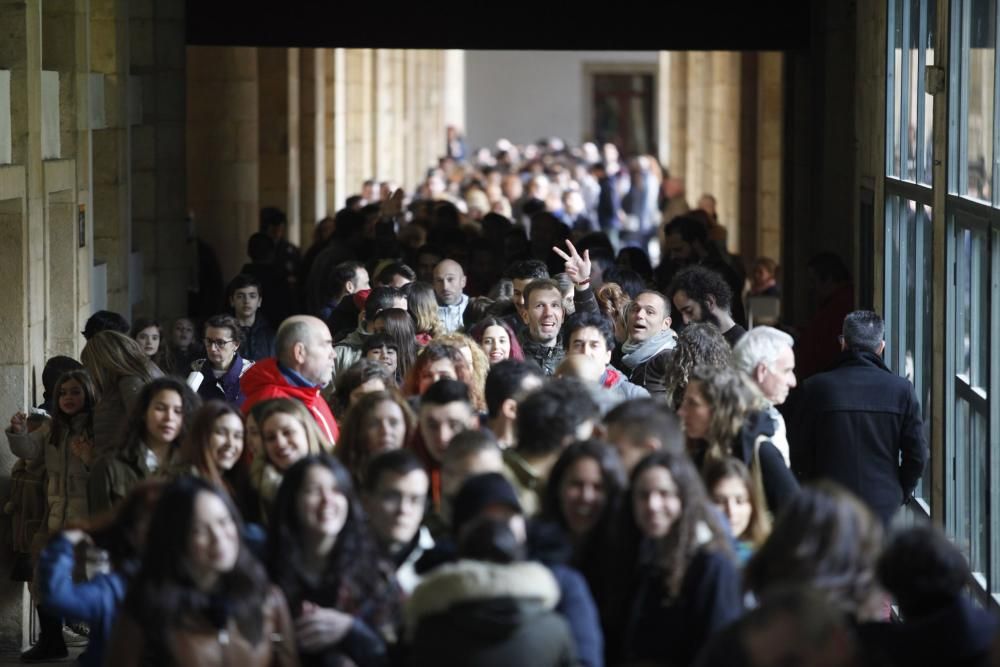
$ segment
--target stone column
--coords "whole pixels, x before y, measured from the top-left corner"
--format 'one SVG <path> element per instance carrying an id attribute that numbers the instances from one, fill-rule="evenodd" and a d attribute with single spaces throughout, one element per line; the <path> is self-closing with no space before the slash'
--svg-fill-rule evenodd
<path id="1" fill-rule="evenodd" d="M 333 215 L 343 207 L 347 194 L 346 178 L 347 158 L 346 118 L 347 114 L 347 103 L 346 50 L 341 48 L 325 50 L 326 68 L 325 76 L 326 106 L 325 136 L 326 144 L 326 207 L 328 215 Z"/>
<path id="2" fill-rule="evenodd" d="M 670 52 L 670 60 L 669 77 L 666 82 L 670 90 L 669 105 L 669 157 L 665 162 L 672 175 L 682 176 L 686 173 L 688 154 L 687 138 L 688 126 L 688 100 L 689 96 L 688 81 L 688 62 L 689 56 L 687 52 Z"/>
<path id="3" fill-rule="evenodd" d="M 758 223 L 757 254 L 779 261 L 781 256 L 782 211 L 782 185 L 781 172 L 782 168 L 783 96 L 783 54 L 779 52 L 763 52 L 758 57 L 758 111 L 757 115 L 758 187 L 757 215 Z"/>
<path id="4" fill-rule="evenodd" d="M 707 155 L 709 135 L 709 127 L 708 116 L 710 108 L 711 64 L 711 52 L 693 52 L 688 55 L 687 87 L 688 91 L 688 117 L 686 143 L 686 166 L 682 171 L 685 178 L 688 204 L 696 205 L 696 198 L 706 189 L 708 178 Z"/>
<path id="5" fill-rule="evenodd" d="M 365 180 L 374 176 L 373 156 L 374 152 L 373 106 L 373 51 L 369 49 L 347 49 L 346 54 L 346 146 L 347 156 L 345 197 L 359 193 Z"/>
<path id="6" fill-rule="evenodd" d="M 169 326 L 168 319 L 188 314 L 187 292 L 190 282 L 186 216 L 185 139 L 185 82 L 184 6 L 180 3 L 156 3 L 149 1 L 131 3 L 130 33 L 132 81 L 138 85 L 134 98 L 140 101 L 139 108 L 132 110 L 137 123 L 132 129 L 131 153 L 133 237 L 135 248 L 142 254 L 142 301 L 136 308 L 146 315 L 163 318 L 162 326 Z"/>
<path id="7" fill-rule="evenodd" d="M 103 93 L 103 122 L 95 122 L 92 135 L 93 147 L 93 190 L 95 261 L 105 264 L 107 283 L 107 308 L 120 312 L 130 320 L 133 300 L 138 300 L 138 295 L 131 295 L 129 278 L 132 246 L 130 192 L 130 137 L 129 100 L 126 91 L 129 81 L 128 9 L 125 0 L 92 0 L 90 20 L 91 44 L 91 71 L 102 76 L 96 78 L 96 83 Z"/>
<path id="8" fill-rule="evenodd" d="M 300 49 L 300 108 L 299 171 L 301 179 L 300 191 L 301 239 L 304 248 L 312 242 L 314 225 L 327 214 L 325 137 L 326 105 L 326 59 L 323 49 Z"/>
<path id="9" fill-rule="evenodd" d="M 196 217 L 195 225 L 199 236 L 213 248 L 218 257 L 225 281 L 231 279 L 245 262 L 246 241 L 258 228 L 258 142 L 258 84 L 257 49 L 244 47 L 187 47 L 187 149 L 186 153 L 188 204 Z"/>
<path id="10" fill-rule="evenodd" d="M 38 359 L 29 340 L 43 340 L 38 313 L 42 304 L 32 305 L 35 298 L 42 300 L 44 281 L 37 273 L 38 288 L 29 287 L 29 270 L 41 244 L 44 227 L 44 204 L 42 190 L 41 89 L 41 20 L 39 3 L 31 2 L 8 2 L 0 6 L 0 25 L 4 26 L 4 37 L 0 42 L 0 69 L 9 72 L 10 151 L 11 163 L 0 168 L 0 295 L 6 307 L 0 322 L 0 411 L 7 416 L 32 405 L 32 363 Z M 0 581 L 0 644 L 15 650 L 23 646 L 22 584 L 5 578 Z M 16 459 L 6 446 L 0 449 L 0 493 L 9 490 L 9 472 Z M 10 550 L 0 552 L 0 567 L 8 571 L 11 565 Z"/>
<path id="11" fill-rule="evenodd" d="M 299 207 L 299 49 L 262 48 L 258 50 L 259 96 L 259 207 L 274 206 L 284 211 L 288 219 L 288 239 L 295 244 L 299 243 L 300 218 Z"/>
<path id="12" fill-rule="evenodd" d="M 728 229 L 728 247 L 731 252 L 738 251 L 740 244 L 739 209 L 740 119 L 740 64 L 741 54 L 734 52 L 712 52 L 711 57 L 712 72 L 710 93 L 709 132 L 710 142 L 706 147 L 709 153 L 705 166 L 703 190 L 689 191 L 690 203 L 695 206 L 699 197 L 707 191 L 716 197 L 719 220 Z"/>

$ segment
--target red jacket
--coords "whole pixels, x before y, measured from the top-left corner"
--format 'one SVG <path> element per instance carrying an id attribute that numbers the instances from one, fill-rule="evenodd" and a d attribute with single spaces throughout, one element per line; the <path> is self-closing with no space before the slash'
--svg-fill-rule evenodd
<path id="1" fill-rule="evenodd" d="M 335 444 L 339 436 L 338 425 L 318 387 L 301 387 L 289 384 L 278 368 L 276 358 L 271 357 L 259 361 L 244 374 L 240 380 L 241 391 L 246 397 L 241 409 L 245 417 L 255 404 L 274 398 L 287 398 L 296 399 L 303 403 L 313 416 L 317 424 L 331 444 Z"/>

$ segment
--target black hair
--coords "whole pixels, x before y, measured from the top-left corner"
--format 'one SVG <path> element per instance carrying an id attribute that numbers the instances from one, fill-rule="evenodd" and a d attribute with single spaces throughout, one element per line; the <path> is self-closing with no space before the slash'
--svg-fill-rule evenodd
<path id="1" fill-rule="evenodd" d="M 390 473 L 400 476 L 404 476 L 418 470 L 423 472 L 425 468 L 419 458 L 410 449 L 397 449 L 383 452 L 372 458 L 367 465 L 364 481 L 364 492 L 373 494 L 378 487 L 383 474 Z"/>
<path id="2" fill-rule="evenodd" d="M 265 296 L 260 282 L 257 278 L 249 274 L 243 273 L 239 273 L 226 285 L 226 300 L 227 304 L 231 299 L 236 290 L 243 289 L 249 287 L 256 287 L 261 298 Z"/>
<path id="3" fill-rule="evenodd" d="M 576 378 L 555 378 L 532 393 L 519 403 L 516 428 L 517 432 L 517 449 L 523 453 L 544 455 L 556 452 L 575 439 L 578 426 L 588 420 L 597 420 L 601 412 L 584 383 Z"/>
<path id="4" fill-rule="evenodd" d="M 635 299 L 638 295 L 646 286 L 646 281 L 636 271 L 616 265 L 604 269 L 602 280 L 605 283 L 617 283 L 630 298 Z"/>
<path id="5" fill-rule="evenodd" d="M 642 441 L 650 437 L 658 439 L 663 449 L 679 452 L 684 451 L 684 437 L 679 418 L 663 403 L 651 398 L 642 398 L 622 402 L 607 413 L 604 419 L 605 427 L 618 426 L 623 429 L 631 440 Z"/>
<path id="6" fill-rule="evenodd" d="M 709 295 L 713 296 L 718 307 L 723 310 L 728 310 L 732 304 L 733 292 L 720 273 L 699 265 L 687 266 L 677 273 L 669 287 L 668 292 L 671 300 L 678 291 L 684 291 L 689 299 L 705 304 Z M 702 316 L 708 316 L 707 311 Z"/>
<path id="7" fill-rule="evenodd" d="M 390 286 L 380 286 L 371 290 L 365 302 L 364 311 L 365 321 L 369 323 L 373 322 L 376 316 L 382 311 L 394 307 L 394 301 L 402 296 L 402 292 L 397 288 Z"/>
<path id="8" fill-rule="evenodd" d="M 445 405 L 454 402 L 463 402 L 471 406 L 471 399 L 468 386 L 463 382 L 446 378 L 434 382 L 421 397 L 421 405 Z"/>
<path id="9" fill-rule="evenodd" d="M 82 333 L 85 339 L 89 341 L 93 336 L 102 331 L 107 330 L 112 330 L 123 334 L 127 334 L 129 330 L 129 323 L 122 315 L 116 312 L 105 310 L 99 310 L 89 317 Z"/>
<path id="10" fill-rule="evenodd" d="M 276 247 L 272 238 L 263 232 L 257 232 L 250 236 L 247 243 L 247 254 L 252 262 L 269 262 L 273 257 Z"/>
<path id="11" fill-rule="evenodd" d="M 486 378 L 484 392 L 488 415 L 491 419 L 498 416 L 503 402 L 515 396 L 520 393 L 525 379 L 532 376 L 544 381 L 545 375 L 541 368 L 532 361 L 520 361 L 512 359 L 507 359 L 491 366 Z"/>
<path id="12" fill-rule="evenodd" d="M 595 328 L 603 337 L 608 351 L 613 351 L 615 347 L 614 328 L 610 320 L 604 316 L 596 313 L 582 311 L 573 314 L 566 321 L 563 331 L 563 343 L 566 350 L 570 350 L 570 344 L 573 334 L 582 329 L 590 327 Z"/>

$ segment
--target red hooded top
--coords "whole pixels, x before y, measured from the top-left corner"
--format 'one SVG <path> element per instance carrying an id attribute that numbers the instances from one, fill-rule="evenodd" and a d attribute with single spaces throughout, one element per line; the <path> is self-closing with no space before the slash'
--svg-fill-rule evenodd
<path id="1" fill-rule="evenodd" d="M 321 431 L 333 445 L 339 437 L 339 428 L 326 401 L 320 394 L 320 387 L 301 387 L 289 384 L 278 368 L 276 358 L 271 357 L 259 361 L 244 374 L 240 380 L 240 387 L 246 398 L 241 408 L 245 417 L 255 404 L 274 398 L 289 398 L 298 400 L 310 411 Z"/>

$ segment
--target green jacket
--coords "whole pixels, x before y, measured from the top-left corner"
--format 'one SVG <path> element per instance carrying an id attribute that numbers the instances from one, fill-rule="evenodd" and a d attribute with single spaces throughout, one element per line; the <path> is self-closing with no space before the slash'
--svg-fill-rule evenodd
<path id="1" fill-rule="evenodd" d="M 144 446 L 140 445 L 121 450 L 103 457 L 93 465 L 88 482 L 88 496 L 91 515 L 96 515 L 106 512 L 118 504 L 135 485 L 148 478 L 170 474 L 172 460 L 175 458 L 176 448 L 171 448 L 169 461 L 162 462 L 155 473 L 146 465 Z"/>

